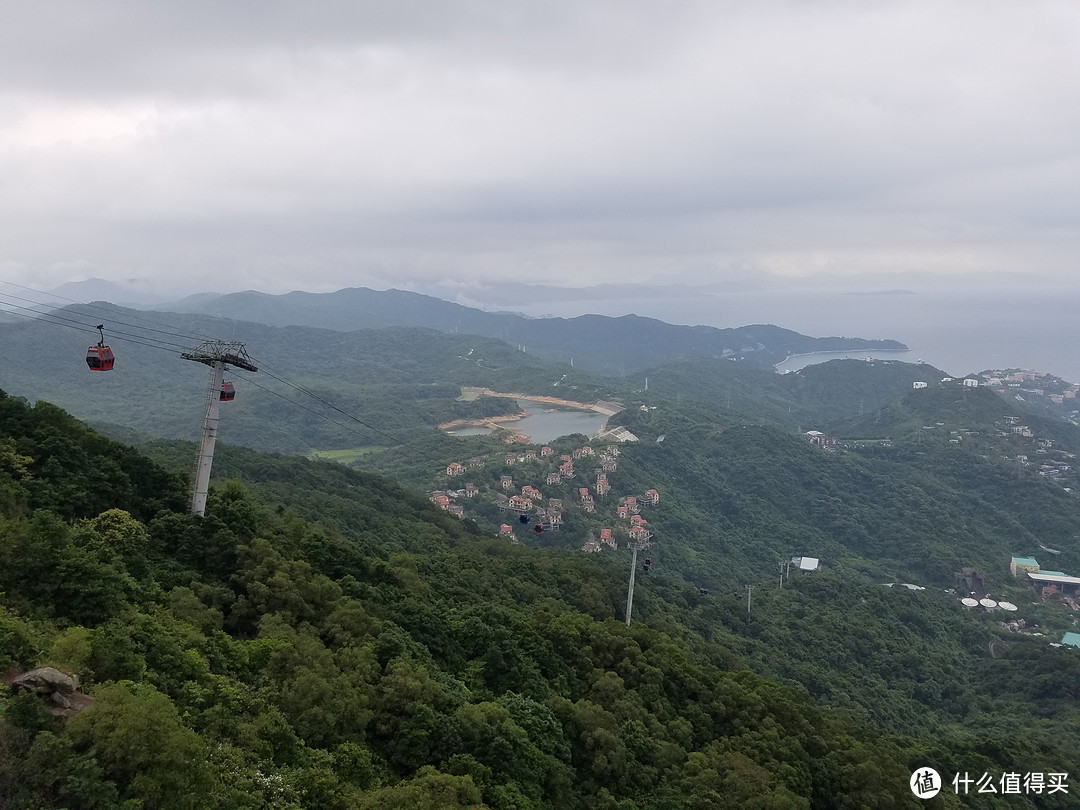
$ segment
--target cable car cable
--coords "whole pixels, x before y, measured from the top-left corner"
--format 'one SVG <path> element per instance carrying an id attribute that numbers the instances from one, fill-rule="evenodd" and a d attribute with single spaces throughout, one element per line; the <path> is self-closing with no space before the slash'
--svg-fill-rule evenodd
<path id="1" fill-rule="evenodd" d="M 0 280 L 0 283 L 6 284 L 41 295 L 52 297 L 70 303 L 119 314 L 137 320 L 144 320 L 149 323 L 162 324 L 162 320 L 143 317 L 133 314 L 130 309 L 118 307 L 108 302 L 98 303 L 82 302 L 52 293 L 40 291 L 13 282 Z M 171 332 L 164 330 L 152 330 L 147 327 L 142 327 L 129 324 L 124 324 L 136 328 L 142 328 L 151 331 L 157 331 L 177 337 L 181 337 L 192 340 L 203 341 L 211 338 L 206 335 L 190 335 L 178 332 Z M 44 302 L 36 302 L 43 306 L 51 306 L 51 304 Z M 143 310 L 134 310 L 138 312 L 146 312 Z"/>
<path id="2" fill-rule="evenodd" d="M 369 441 L 374 437 L 369 436 L 365 436 L 348 425 L 336 421 L 317 411 L 291 399 L 276 391 L 260 384 L 249 377 L 246 382 L 301 409 L 313 414 L 341 428 L 357 435 Z"/>
<path id="3" fill-rule="evenodd" d="M 3 297 L 25 300 L 8 294 L 0 293 L 0 302 L 7 306 L 28 312 L 33 315 L 6 310 L 12 314 L 19 314 L 46 323 L 61 325 L 78 324 L 77 328 L 92 329 L 97 328 L 92 319 L 88 321 L 83 321 L 55 314 L 64 310 L 55 310 L 48 312 L 41 312 L 32 308 L 5 301 Z M 122 336 L 133 342 L 143 341 L 142 345 L 160 344 L 159 348 L 172 347 L 183 349 L 188 348 L 186 344 L 176 343 L 145 335 L 135 334 L 110 328 L 110 336 Z M 83 313 L 73 313 L 79 316 Z"/>
<path id="4" fill-rule="evenodd" d="M 12 299 L 32 304 L 38 307 L 51 307 L 48 303 L 0 292 L 0 303 L 35 313 L 41 317 L 57 320 L 72 320 L 77 323 L 83 322 L 57 314 L 62 312 L 73 315 L 98 319 L 98 316 L 74 310 L 70 307 L 54 308 L 44 312 L 38 311 L 31 307 L 24 307 L 5 299 Z M 137 330 L 141 330 L 145 332 L 155 332 L 178 338 L 188 338 L 199 341 L 206 339 L 180 333 L 146 327 L 117 320 L 110 320 L 111 324 L 121 324 Z M 151 336 L 121 331 L 111 328 L 109 334 L 122 335 L 136 337 L 178 348 L 187 348 L 187 343 L 175 343 Z M 79 304 L 77 306 L 86 306 L 91 309 L 104 309 L 100 306 Z"/>
<path id="5" fill-rule="evenodd" d="M 10 310 L 5 310 L 8 314 L 15 315 L 52 326 L 61 326 L 82 332 L 95 330 L 97 325 L 66 318 L 51 319 L 51 314 L 37 312 L 30 310 L 31 314 Z M 172 349 L 168 349 L 163 346 L 143 341 L 136 338 L 124 336 L 117 339 L 121 342 L 132 343 L 175 353 Z M 116 334 L 110 331 L 110 339 Z M 26 307 L 18 307 L 18 309 L 30 309 Z M 129 333 L 118 333 L 125 335 Z M 18 306 L 10 304 L 8 306 Z"/>
<path id="6" fill-rule="evenodd" d="M 272 378 L 284 384 L 321 402 L 328 407 L 354 421 L 373 431 L 382 433 L 373 426 L 369 425 L 362 420 L 342 409 L 303 386 L 279 376 L 260 365 L 260 369 Z M 388 434 L 383 434 L 386 438 L 390 438 Z"/>
<path id="7" fill-rule="evenodd" d="M 68 319 L 52 320 L 43 320 L 49 315 L 36 312 L 29 314 L 12 310 L 5 310 L 9 314 L 14 315 L 51 326 L 63 327 L 82 332 L 91 331 L 97 326 Z M 110 331 L 110 341 L 133 344 L 163 351 L 176 355 L 176 350 L 159 344 L 147 342 L 133 337 L 116 337 L 117 333 Z M 28 309 L 23 306 L 19 309 Z M 119 333 L 125 335 L 128 333 Z"/>
<path id="8" fill-rule="evenodd" d="M 326 415 L 293 400 L 271 389 L 254 382 L 249 377 L 248 382 L 257 387 L 370 442 L 381 437 L 391 446 L 410 449 L 420 458 L 428 458 L 428 454 L 408 441 L 390 434 L 365 422 L 302 385 L 270 371 L 260 362 L 260 369 L 269 377 L 319 402 L 369 430 L 374 435 L 366 435 Z M 29 307 L 3 301 L 3 297 L 13 298 L 40 306 L 45 304 L 5 293 L 0 293 L 0 302 L 14 308 L 8 311 L 12 314 L 49 325 L 60 326 L 83 332 L 96 328 L 96 324 L 54 314 L 61 311 L 68 312 L 67 308 L 42 312 Z M 187 349 L 188 346 L 148 337 L 110 329 L 110 339 L 176 354 L 175 348 Z"/>
<path id="9" fill-rule="evenodd" d="M 283 384 L 320 402 L 329 408 L 339 413 L 398 446 L 408 447 L 420 453 L 419 449 L 414 447 L 408 442 L 390 435 L 337 406 L 308 388 L 272 372 L 260 361 L 256 361 L 267 375 Z M 153 348 L 158 348 L 172 352 L 171 347 L 187 349 L 186 345 L 163 340 L 144 335 L 136 335 L 110 328 L 110 337 L 115 335 L 121 340 Z M 54 309 L 48 312 L 37 312 L 31 308 L 8 303 L 13 306 L 33 312 L 40 318 L 49 318 L 48 322 L 58 325 L 68 325 L 60 322 L 65 321 L 80 325 L 74 328 L 90 327 L 90 324 L 57 315 L 57 311 L 71 312 L 70 308 L 62 308 Z M 193 339 L 202 340 L 207 338 L 187 335 L 180 333 L 145 327 L 120 321 L 113 321 L 136 329 L 155 332 L 174 337 L 188 337 Z M 97 309 L 107 310 L 111 309 L 97 304 L 90 304 L 76 301 L 51 293 L 42 293 L 59 299 L 68 301 L 77 305 Z M 0 296 L 11 298 L 42 307 L 49 307 L 48 303 L 25 298 L 7 293 L 0 293 Z M 340 423 L 284 397 L 288 401 L 310 412 L 324 417 L 333 424 L 343 427 Z M 39 292 L 13 282 L 3 282 L 22 289 Z M 270 389 L 257 385 L 264 390 L 278 395 Z M 126 316 L 136 318 L 121 310 L 113 310 L 121 312 Z M 76 310 L 73 314 L 84 315 Z M 158 323 L 147 318 L 147 322 Z M 364 436 L 369 440 L 374 437 Z"/>
<path id="10" fill-rule="evenodd" d="M 380 436 L 393 446 L 409 448 L 419 457 L 427 459 L 430 455 L 406 440 L 392 436 L 388 433 L 367 423 L 350 413 L 340 408 L 304 386 L 279 376 L 268 370 L 265 366 L 260 364 L 260 370 L 272 378 L 318 401 L 371 431 L 375 436 Z M 328 420 L 336 424 L 340 424 L 333 420 Z M 369 440 L 375 437 L 369 436 Z"/>
<path id="11" fill-rule="evenodd" d="M 305 386 L 290 380 L 271 371 L 260 361 L 256 360 L 259 364 L 262 371 L 268 376 L 295 390 L 316 400 L 381 437 L 394 446 L 411 448 L 417 455 L 427 456 L 421 450 L 407 441 L 389 434 L 365 422 L 359 418 L 334 404 Z M 127 332 L 110 329 L 110 338 L 116 335 L 121 342 L 127 342 L 172 352 L 173 347 L 187 350 L 188 346 L 143 335 L 134 336 Z M 70 325 L 61 321 L 79 325 L 70 328 L 90 327 L 89 323 L 85 324 L 81 321 L 56 315 L 58 311 L 70 312 L 68 308 L 41 313 L 28 307 L 24 307 L 14 304 L 8 304 L 33 312 L 39 318 L 47 318 L 53 320 L 45 321 L 59 325 Z M 340 427 L 346 426 L 298 403 L 283 397 L 288 401 L 312 413 L 322 416 L 332 423 Z M 49 305 L 5 293 L 0 293 L 0 300 L 4 297 L 13 298 L 42 306 Z M 256 386 L 272 393 L 276 393 L 263 386 Z M 364 436 L 369 442 L 375 436 Z M 138 330 L 146 327 L 132 326 Z M 162 332 L 164 330 L 146 330 Z M 75 314 L 82 315 L 76 310 Z M 94 305 L 87 305 L 94 309 Z M 172 335 L 176 333 L 164 333 Z M 359 435 L 364 435 L 354 431 Z"/>

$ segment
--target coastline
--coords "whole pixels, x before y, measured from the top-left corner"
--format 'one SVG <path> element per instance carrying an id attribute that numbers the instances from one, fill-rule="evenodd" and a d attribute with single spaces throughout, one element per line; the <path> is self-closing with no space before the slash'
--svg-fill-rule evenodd
<path id="1" fill-rule="evenodd" d="M 797 353 L 789 354 L 784 360 L 772 366 L 777 373 L 787 373 L 780 370 L 780 367 L 794 360 L 811 357 L 821 357 L 821 362 L 826 362 L 831 359 L 842 359 L 846 358 L 855 359 L 899 360 L 899 357 L 890 357 L 886 355 L 898 355 L 911 354 L 910 348 L 902 350 L 885 350 L 863 349 L 832 350 Z M 808 363 L 803 366 L 816 364 Z M 851 355 L 863 355 L 856 357 Z"/>

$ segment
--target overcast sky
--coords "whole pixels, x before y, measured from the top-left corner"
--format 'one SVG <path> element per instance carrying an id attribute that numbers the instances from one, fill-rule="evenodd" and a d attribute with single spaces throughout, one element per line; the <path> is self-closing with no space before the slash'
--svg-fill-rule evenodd
<path id="1" fill-rule="evenodd" d="M 1073 279 L 1080 247 L 1080 3 L 1070 0 L 652 2 L 641 0 L 404 0 L 320 2 L 132 2 L 1 2 L 0 53 L 0 278 L 45 288 L 89 277 L 150 279 L 176 290 L 303 289 L 513 280 L 557 284 L 858 280 L 890 287 L 910 277 Z"/>

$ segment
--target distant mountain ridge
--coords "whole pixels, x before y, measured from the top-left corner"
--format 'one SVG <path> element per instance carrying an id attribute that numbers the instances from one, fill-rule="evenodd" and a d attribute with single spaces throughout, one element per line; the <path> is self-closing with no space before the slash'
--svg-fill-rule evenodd
<path id="1" fill-rule="evenodd" d="M 663 364 L 677 358 L 729 358 L 771 367 L 793 354 L 829 351 L 865 350 L 886 352 L 908 350 L 900 341 L 841 337 L 811 337 L 773 325 L 753 325 L 734 328 L 677 325 L 637 315 L 614 316 L 586 315 L 573 318 L 530 318 L 512 313 L 483 311 L 426 295 L 399 290 L 377 291 L 365 288 L 347 288 L 331 293 L 292 292 L 280 296 L 251 291 L 214 297 L 196 296 L 161 308 L 177 312 L 196 312 L 279 326 L 310 326 L 341 331 L 394 326 L 421 326 L 441 331 L 493 337 L 521 347 L 544 359 L 571 362 L 583 368 L 607 374 L 623 374 Z"/>

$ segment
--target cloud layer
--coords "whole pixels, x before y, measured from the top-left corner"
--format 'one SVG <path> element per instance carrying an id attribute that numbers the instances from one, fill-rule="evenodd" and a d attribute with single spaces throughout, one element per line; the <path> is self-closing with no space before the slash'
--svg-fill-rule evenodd
<path id="1" fill-rule="evenodd" d="M 0 42 L 0 198 L 7 233 L 0 246 L 0 278 L 51 285 L 88 276 L 153 278 L 178 289 L 332 289 L 343 285 L 498 279 L 569 284 L 747 279 L 892 279 L 906 273 L 953 277 L 1017 274 L 1068 279 L 1080 244 L 1080 7 L 1070 2 L 907 2 L 872 4 L 841 0 L 771 0 L 767 2 L 449 2 L 40 3 L 8 8 Z"/>

